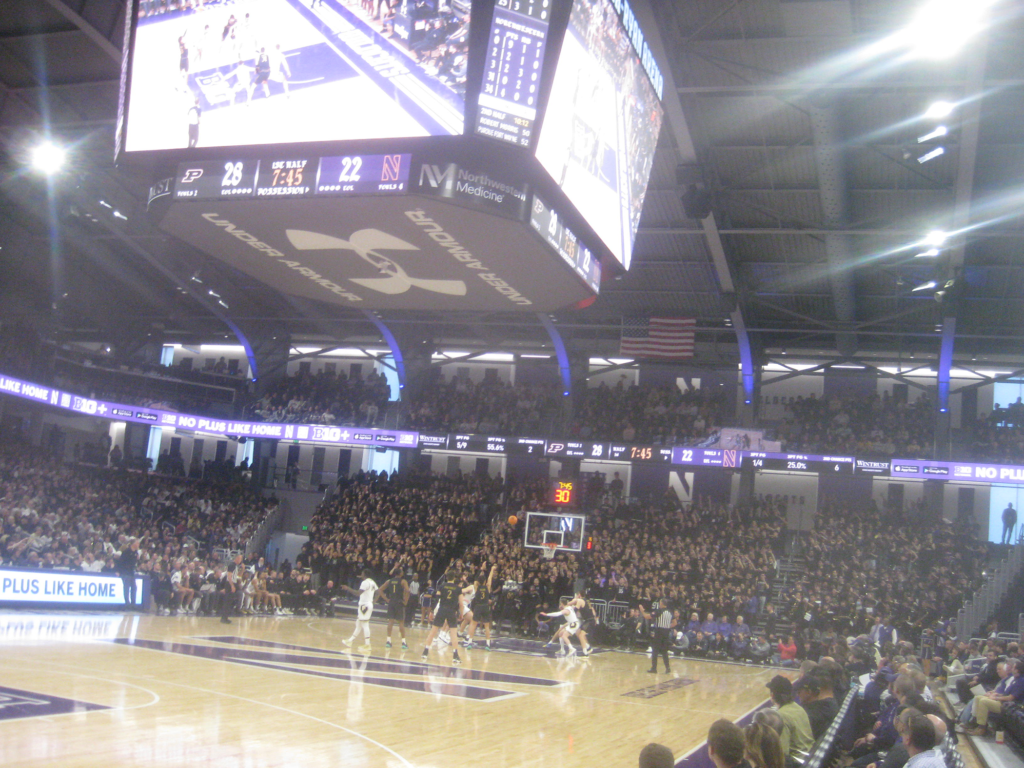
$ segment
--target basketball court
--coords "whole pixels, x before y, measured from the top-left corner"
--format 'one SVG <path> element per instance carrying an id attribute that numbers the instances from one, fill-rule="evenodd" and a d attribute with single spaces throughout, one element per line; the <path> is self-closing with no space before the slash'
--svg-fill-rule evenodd
<path id="1" fill-rule="evenodd" d="M 229 627 L 212 618 L 108 614 L 41 614 L 8 612 L 0 614 L 0 764 L 7 766 L 181 766 L 185 765 L 343 767 L 538 766 L 633 766 L 642 747 L 653 740 L 670 746 L 678 759 L 704 742 L 709 725 L 721 716 L 735 721 L 766 700 L 765 685 L 776 669 L 676 659 L 670 674 L 648 674 L 647 656 L 610 651 L 575 660 L 560 659 L 540 642 L 501 638 L 492 650 L 461 650 L 463 666 L 452 667 L 450 651 L 431 650 L 428 664 L 419 659 L 426 630 L 409 629 L 409 650 L 384 649 L 384 623 L 373 622 L 370 654 L 348 653 L 341 641 L 352 633 L 353 620 L 263 616 L 236 618 Z"/>

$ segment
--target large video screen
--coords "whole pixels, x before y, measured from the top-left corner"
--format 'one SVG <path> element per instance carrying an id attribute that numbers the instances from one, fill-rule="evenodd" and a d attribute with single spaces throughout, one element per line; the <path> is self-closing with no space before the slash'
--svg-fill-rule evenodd
<path id="1" fill-rule="evenodd" d="M 536 156 L 619 261 L 627 270 L 649 178 L 663 112 L 658 96 L 612 3 L 608 0 L 575 0 L 554 76 L 551 93 L 538 140 Z"/>
<path id="2" fill-rule="evenodd" d="M 142 0 L 131 59 L 125 147 L 127 152 L 379 138 L 462 135 L 469 46 L 470 2 L 455 0 L 235 0 L 231 2 L 167 3 Z"/>

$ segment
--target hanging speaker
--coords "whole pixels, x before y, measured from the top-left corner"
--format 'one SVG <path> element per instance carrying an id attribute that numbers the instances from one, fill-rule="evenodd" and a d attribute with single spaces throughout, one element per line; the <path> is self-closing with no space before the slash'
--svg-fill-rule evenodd
<path id="1" fill-rule="evenodd" d="M 681 197 L 682 202 L 685 215 L 689 218 L 698 220 L 702 220 L 710 215 L 711 211 L 711 194 L 705 189 L 698 188 L 696 184 L 690 184 Z"/>

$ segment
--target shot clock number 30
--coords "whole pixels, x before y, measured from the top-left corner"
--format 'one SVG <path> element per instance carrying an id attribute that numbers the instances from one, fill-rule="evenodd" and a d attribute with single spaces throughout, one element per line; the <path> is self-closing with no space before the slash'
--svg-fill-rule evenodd
<path id="1" fill-rule="evenodd" d="M 575 503 L 575 481 L 571 480 L 554 480 L 552 483 L 552 504 L 560 506 L 568 506 Z"/>

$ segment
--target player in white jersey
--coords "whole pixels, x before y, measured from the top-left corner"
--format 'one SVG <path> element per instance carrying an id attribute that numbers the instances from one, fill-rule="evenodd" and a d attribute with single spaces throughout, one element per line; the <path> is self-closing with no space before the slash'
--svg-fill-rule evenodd
<path id="1" fill-rule="evenodd" d="M 460 637 L 465 635 L 465 630 L 472 618 L 472 603 L 477 591 L 477 582 L 474 582 L 467 585 L 464 584 L 459 599 L 459 619 L 460 621 L 458 634 Z"/>
<path id="2" fill-rule="evenodd" d="M 559 603 L 559 610 L 554 612 L 540 614 L 543 616 L 552 618 L 560 616 L 565 617 L 565 622 L 557 631 L 554 639 L 558 639 L 563 653 L 570 657 L 576 656 L 576 651 L 569 638 L 577 633 L 581 625 L 575 609 L 569 603 L 568 599 L 563 597 Z"/>
<path id="3" fill-rule="evenodd" d="M 362 580 L 358 591 L 346 585 L 342 585 L 342 589 L 359 596 L 357 611 L 356 624 L 352 634 L 349 638 L 342 641 L 349 648 L 361 630 L 364 638 L 364 643 L 357 650 L 367 652 L 371 651 L 369 624 L 372 613 L 378 586 L 370 576 L 370 572 L 364 569 L 361 574 Z"/>
<path id="4" fill-rule="evenodd" d="M 283 87 L 286 99 L 290 94 L 288 82 L 292 75 L 288 64 L 286 55 L 282 52 L 280 44 L 277 44 L 274 50 L 270 52 L 271 68 L 270 80 L 281 83 Z"/>
<path id="5" fill-rule="evenodd" d="M 597 622 L 597 617 L 592 608 L 588 606 L 587 600 L 581 592 L 576 592 L 574 598 L 567 603 L 569 607 L 573 608 L 579 618 L 579 627 L 576 635 L 580 642 L 583 655 L 589 657 L 591 648 L 587 638 L 585 627 Z"/>

